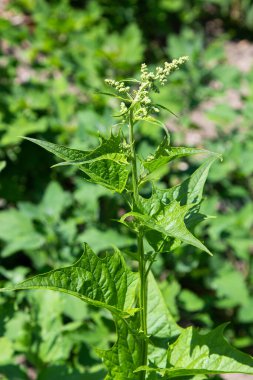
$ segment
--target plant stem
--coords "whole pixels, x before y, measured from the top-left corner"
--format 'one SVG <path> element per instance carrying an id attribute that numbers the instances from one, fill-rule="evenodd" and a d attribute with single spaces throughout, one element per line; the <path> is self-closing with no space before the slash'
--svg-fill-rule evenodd
<path id="1" fill-rule="evenodd" d="M 140 329 L 143 334 L 143 338 L 141 342 L 142 345 L 141 350 L 141 365 L 147 365 L 147 351 L 148 347 L 147 338 L 147 280 L 145 270 L 146 264 L 144 256 L 143 237 L 142 232 L 139 232 L 138 239 L 138 248 L 139 266 L 140 288 L 139 294 L 140 312 Z M 146 371 L 142 371 L 140 374 L 140 380 L 146 379 Z"/>
<path id="2" fill-rule="evenodd" d="M 129 117 L 129 135 L 131 154 L 131 158 L 132 174 L 132 178 L 133 196 L 134 202 L 137 203 L 138 197 L 138 186 L 137 167 L 137 163 L 135 147 L 134 134 L 133 128 L 134 126 L 133 110 L 130 110 Z"/>
<path id="3" fill-rule="evenodd" d="M 146 264 L 144 255 L 143 236 L 143 232 L 139 230 L 137 240 L 138 253 L 139 265 L 139 275 L 140 281 L 139 296 L 140 318 L 140 331 L 142 332 L 141 347 L 141 357 L 139 365 L 143 366 L 147 364 L 147 351 L 148 347 L 147 340 L 147 287 Z M 131 148 L 131 154 L 132 176 L 133 200 L 133 205 L 137 203 L 139 195 L 138 190 L 137 159 L 136 156 L 134 136 L 134 130 L 133 132 L 134 123 L 133 110 L 130 110 L 129 121 L 129 137 Z M 145 380 L 146 376 L 146 371 L 140 371 L 140 380 Z"/>

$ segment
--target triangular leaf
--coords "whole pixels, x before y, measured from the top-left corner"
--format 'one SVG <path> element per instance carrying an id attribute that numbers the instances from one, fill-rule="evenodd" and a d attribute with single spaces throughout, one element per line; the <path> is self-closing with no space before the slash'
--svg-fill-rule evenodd
<path id="1" fill-rule="evenodd" d="M 253 357 L 239 351 L 231 346 L 223 337 L 223 331 L 226 325 L 222 325 L 205 335 L 201 335 L 197 330 L 192 327 L 190 327 L 184 330 L 172 347 L 169 348 L 168 355 L 168 365 L 166 369 L 145 368 L 150 371 L 154 371 L 166 375 L 170 378 L 183 377 L 190 375 L 207 374 L 240 373 L 251 374 L 253 375 Z"/>
<path id="2" fill-rule="evenodd" d="M 90 181 L 101 185 L 114 191 L 121 193 L 125 188 L 129 173 L 129 165 L 124 164 L 113 161 L 113 160 L 104 159 L 102 160 L 97 160 L 90 163 L 80 165 L 79 167 L 81 171 L 82 171 L 90 177 Z"/>
<path id="3" fill-rule="evenodd" d="M 151 216 L 157 213 L 161 209 L 162 205 L 166 205 L 174 201 L 178 201 L 181 206 L 188 205 L 192 205 L 187 214 L 184 220 L 187 229 L 191 230 L 197 224 L 204 220 L 206 216 L 199 212 L 201 202 L 203 194 L 203 190 L 208 174 L 209 170 L 213 163 L 217 160 L 218 156 L 213 155 L 206 160 L 194 173 L 181 184 L 171 188 L 172 189 L 163 189 L 153 188 L 153 192 L 151 197 L 147 199 L 141 197 L 139 198 L 140 208 L 143 213 Z M 167 252 L 176 248 L 181 244 L 180 239 L 176 239 L 165 235 L 160 231 L 160 232 L 154 229 L 147 231 L 146 236 L 147 239 L 156 252 Z"/>
<path id="4" fill-rule="evenodd" d="M 129 173 L 130 166 L 128 163 L 128 146 L 123 142 L 120 132 L 116 135 L 111 135 L 109 139 L 101 138 L 101 145 L 90 151 L 84 151 L 73 149 L 45 141 L 29 138 L 25 138 L 30 141 L 33 142 L 66 161 L 65 163 L 61 163 L 60 165 L 77 165 L 79 169 L 89 176 L 88 180 L 102 185 L 113 191 L 116 191 L 120 193 L 124 190 Z"/>
<path id="5" fill-rule="evenodd" d="M 92 305 L 106 308 L 116 315 L 122 317 L 126 317 L 132 315 L 137 310 L 133 308 L 133 293 L 137 284 L 136 275 L 128 270 L 122 257 L 119 251 L 115 251 L 113 255 L 108 255 L 101 260 L 86 243 L 84 247 L 84 252 L 81 258 L 74 264 L 67 267 L 54 270 L 47 273 L 35 276 L 9 288 L 0 289 L 0 291 L 27 289 L 48 289 L 62 292 L 70 294 Z"/>
<path id="6" fill-rule="evenodd" d="M 162 203 L 160 203 L 158 211 L 152 214 L 152 212 L 143 214 L 136 212 L 131 212 L 124 215 L 121 219 L 123 223 L 127 217 L 134 217 L 135 221 L 141 225 L 144 226 L 150 230 L 154 230 L 164 235 L 194 246 L 211 254 L 207 247 L 204 246 L 187 228 L 185 221 L 186 217 L 190 210 L 195 205 L 187 205 L 181 206 L 178 201 L 173 201 L 167 205 Z M 146 202 L 142 201 L 142 205 Z M 158 205 L 155 203 L 154 207 Z"/>
<path id="7" fill-rule="evenodd" d="M 154 155 L 150 155 L 143 163 L 143 165 L 149 174 L 166 164 L 175 159 L 196 154 L 210 154 L 214 155 L 215 154 L 204 149 L 200 149 L 185 147 L 171 147 L 169 138 L 166 136 L 157 149 Z M 142 178 L 142 182 L 148 179 Z M 217 158 L 217 153 L 215 155 Z"/>

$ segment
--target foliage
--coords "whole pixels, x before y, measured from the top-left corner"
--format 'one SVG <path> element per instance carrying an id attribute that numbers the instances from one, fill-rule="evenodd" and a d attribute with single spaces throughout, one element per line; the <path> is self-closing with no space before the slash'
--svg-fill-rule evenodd
<path id="1" fill-rule="evenodd" d="M 90 1 L 85 3 L 78 1 L 12 1 L 1 4 L 0 28 L 1 32 L 0 55 L 0 158 L 1 162 L 0 185 L 0 233 L 1 257 L 0 272 L 3 286 L 24 280 L 25 276 L 70 264 L 82 255 L 82 244 L 85 240 L 95 251 L 101 253 L 117 244 L 128 262 L 133 259 L 134 237 L 132 232 L 128 233 L 124 226 L 115 222 L 126 210 L 125 203 L 108 189 L 86 182 L 84 187 L 82 177 L 74 175 L 76 167 L 56 168 L 49 173 L 48 167 L 56 163 L 48 154 L 17 136 L 26 135 L 83 150 L 93 149 L 97 144 L 97 129 L 108 139 L 108 132 L 113 122 L 111 114 L 116 113 L 114 100 L 107 101 L 95 91 L 102 86 L 104 76 L 111 76 L 117 79 L 125 75 L 136 77 L 136 68 L 142 60 L 155 65 L 158 61 L 186 54 L 191 57 L 188 64 L 170 77 L 170 85 L 153 96 L 158 104 L 166 104 L 180 119 L 170 116 L 164 109 L 160 109 L 160 118 L 173 132 L 173 144 L 202 146 L 223 154 L 224 161 L 211 170 L 206 189 L 207 199 L 202 200 L 202 213 L 218 217 L 204 220 L 196 231 L 214 256 L 196 254 L 197 250 L 188 246 L 180 246 L 171 253 L 158 255 L 153 267 L 167 306 L 181 326 L 191 324 L 209 329 L 218 324 L 231 321 L 225 333 L 233 344 L 252 354 L 253 331 L 252 326 L 252 208 L 252 72 L 248 63 L 252 46 L 245 40 L 252 39 L 251 28 L 252 6 L 250 2 L 206 1 L 183 2 L 179 1 L 150 1 L 145 4 L 145 13 L 141 2 Z M 114 330 L 109 315 L 91 307 L 83 314 L 68 300 L 72 314 L 55 303 L 62 325 L 69 324 L 78 313 L 86 329 L 87 341 L 76 343 L 74 336 L 80 336 L 78 331 L 68 336 L 73 342 L 66 356 L 51 356 L 47 362 L 37 349 L 45 339 L 41 334 L 41 322 L 35 323 L 32 305 L 36 303 L 46 308 L 37 290 L 31 299 L 27 292 L 20 292 L 16 304 L 21 320 L 18 337 L 12 334 L 5 339 L 7 323 L 16 322 L 12 295 L 1 295 L 0 318 L 1 341 L 9 355 L 0 371 L 8 378 L 26 378 L 32 365 L 40 378 L 60 377 L 78 379 L 84 370 L 86 378 L 104 378 L 104 372 L 97 366 L 96 357 L 87 347 L 96 347 L 103 335 L 102 347 L 115 341 Z M 173 187 L 187 179 L 198 166 L 194 158 L 186 158 L 183 163 L 171 162 L 168 176 L 168 166 L 162 166 L 145 178 L 144 186 L 149 178 L 156 181 L 162 175 L 162 181 L 156 184 L 161 188 Z M 136 128 L 136 144 L 140 158 L 155 154 L 155 147 L 161 142 L 161 129 L 143 124 Z M 47 326 L 48 334 L 61 339 L 62 330 Z M 143 188 L 143 197 L 150 195 L 152 189 Z M 30 348 L 29 339 L 33 341 L 32 354 L 27 355 Z"/>
<path id="2" fill-rule="evenodd" d="M 135 259 L 138 263 L 138 274 L 133 272 L 128 268 L 121 252 L 117 250 L 101 259 L 85 244 L 84 254 L 75 264 L 38 275 L 15 285 L 0 290 L 44 289 L 58 291 L 74 296 L 91 305 L 104 308 L 112 314 L 116 328 L 117 340 L 111 349 L 97 351 L 102 358 L 107 369 L 106 379 L 147 379 L 150 371 L 173 377 L 228 373 L 244 373 L 253 374 L 252 366 L 253 359 L 231 347 L 222 336 L 223 326 L 202 337 L 193 328 L 183 329 L 178 327 L 166 309 L 162 309 L 163 302 L 161 293 L 154 296 L 154 288 L 159 291 L 152 274 L 151 269 L 157 255 L 161 252 L 171 251 L 185 242 L 209 253 L 211 252 L 191 232 L 192 228 L 206 217 L 199 212 L 203 189 L 209 169 L 216 157 L 207 160 L 186 180 L 179 185 L 165 190 L 160 190 L 151 179 L 152 193 L 147 199 L 140 194 L 145 176 L 177 158 L 203 152 L 204 151 L 181 147 L 171 148 L 168 135 L 153 156 L 140 160 L 138 169 L 135 142 L 135 130 L 137 123 L 146 122 L 154 124 L 157 120 L 151 115 L 160 111 L 151 96 L 152 92 L 159 92 L 159 87 L 165 84 L 169 75 L 187 61 L 187 57 L 182 57 L 177 60 L 156 67 L 155 71 L 149 71 L 146 65 L 142 64 L 140 80 L 106 81 L 113 89 L 111 96 L 121 99 L 121 114 L 122 120 L 117 134 L 112 129 L 109 139 L 102 138 L 99 146 L 89 151 L 78 150 L 34 139 L 28 139 L 66 161 L 56 166 L 74 165 L 86 174 L 85 179 L 125 196 L 130 210 L 121 217 L 120 221 L 135 232 L 137 241 L 137 250 Z M 156 302 L 158 297 L 159 302 L 156 309 L 163 311 L 153 322 L 156 312 L 150 304 Z M 144 237 L 153 249 L 147 253 L 144 249 Z M 128 125 L 128 140 L 125 136 L 124 125 Z M 162 335 L 164 342 L 161 346 L 157 341 Z M 177 339 L 175 343 L 171 344 L 176 333 Z M 134 83 L 130 87 L 126 83 Z M 11 342 L 9 352 L 11 357 Z M 165 326 L 167 334 L 163 332 Z"/>

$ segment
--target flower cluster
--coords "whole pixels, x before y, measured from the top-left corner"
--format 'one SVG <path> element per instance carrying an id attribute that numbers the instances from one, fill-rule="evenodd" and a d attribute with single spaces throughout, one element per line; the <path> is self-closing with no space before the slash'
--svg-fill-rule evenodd
<path id="1" fill-rule="evenodd" d="M 105 79 L 105 83 L 112 87 L 113 87 L 120 93 L 125 93 L 129 92 L 130 88 L 131 87 L 125 86 L 124 82 L 121 81 L 121 82 L 110 79 Z"/>
<path id="2" fill-rule="evenodd" d="M 128 108 L 124 102 L 121 103 L 121 114 L 124 120 L 128 119 L 126 115 L 130 107 L 133 110 L 135 118 L 138 120 L 146 118 L 153 113 L 158 113 L 159 109 L 152 101 L 150 94 L 152 91 L 159 92 L 158 85 L 163 85 L 167 82 L 167 78 L 171 73 L 179 68 L 183 64 L 188 60 L 188 56 L 183 56 L 178 59 L 174 59 L 171 63 L 165 62 L 163 66 L 156 67 L 154 71 L 149 71 L 147 66 L 144 62 L 141 66 L 141 80 L 139 81 L 132 80 L 132 82 L 139 83 L 138 87 L 131 88 L 125 85 L 124 81 L 117 81 L 110 79 L 105 80 L 106 84 L 112 87 L 119 93 L 126 94 L 128 99 L 121 98 L 131 104 L 133 105 Z"/>
<path id="3" fill-rule="evenodd" d="M 163 67 L 159 66 L 158 66 L 154 72 L 149 72 L 146 63 L 142 64 L 141 69 L 141 78 L 142 82 L 146 83 L 150 83 L 150 85 L 155 81 L 157 80 L 161 85 L 163 85 L 167 82 L 167 78 L 171 73 L 179 68 L 179 66 L 188 61 L 188 57 L 187 56 L 183 56 L 178 59 L 174 59 L 171 63 L 165 62 Z"/>

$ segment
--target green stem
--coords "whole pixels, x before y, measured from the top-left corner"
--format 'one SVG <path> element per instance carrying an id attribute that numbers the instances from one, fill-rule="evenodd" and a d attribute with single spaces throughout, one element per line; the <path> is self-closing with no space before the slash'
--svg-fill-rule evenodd
<path id="1" fill-rule="evenodd" d="M 137 203 L 138 197 L 138 186 L 137 167 L 137 161 L 135 148 L 134 133 L 133 129 L 134 125 L 133 110 L 130 110 L 129 117 L 129 136 L 131 153 L 131 157 L 132 175 L 132 180 L 133 194 L 134 202 Z"/>
<path id="2" fill-rule="evenodd" d="M 139 266 L 140 288 L 139 294 L 140 312 L 140 329 L 143 334 L 143 338 L 141 342 L 141 365 L 147 365 L 147 351 L 148 347 L 147 338 L 147 285 L 145 269 L 146 265 L 144 255 L 143 238 L 143 234 L 139 231 L 138 240 L 138 246 Z M 142 371 L 140 374 L 140 380 L 144 380 L 146 377 L 146 371 Z"/>
<path id="3" fill-rule="evenodd" d="M 147 352 L 148 348 L 147 337 L 147 285 L 146 268 L 146 264 L 144 255 L 143 236 L 142 230 L 138 232 L 138 248 L 139 270 L 140 285 L 139 292 L 140 321 L 140 331 L 142 332 L 141 347 L 141 359 L 139 365 L 143 366 L 147 365 Z M 137 161 L 135 148 L 134 133 L 133 129 L 134 123 L 133 110 L 130 110 L 129 121 L 129 137 L 131 148 L 131 155 L 132 177 L 133 199 L 133 204 L 137 204 L 139 195 L 138 192 L 138 184 L 137 165 Z M 145 380 L 146 376 L 146 371 L 141 371 L 139 379 L 141 380 Z"/>

